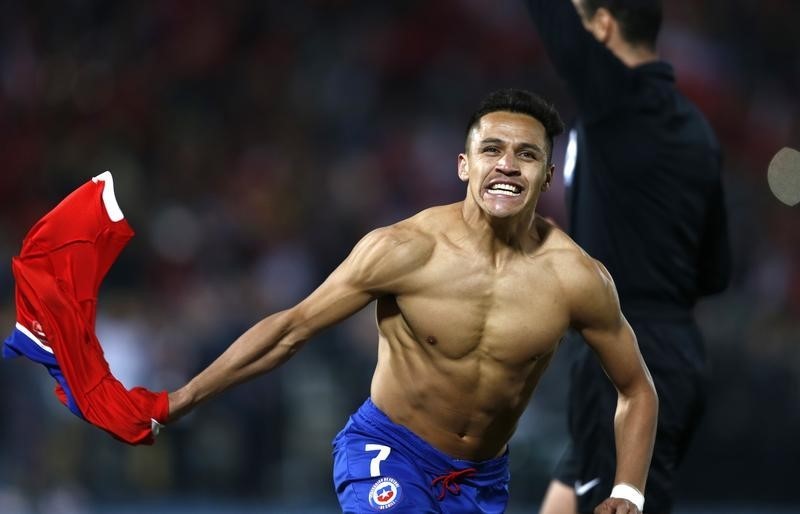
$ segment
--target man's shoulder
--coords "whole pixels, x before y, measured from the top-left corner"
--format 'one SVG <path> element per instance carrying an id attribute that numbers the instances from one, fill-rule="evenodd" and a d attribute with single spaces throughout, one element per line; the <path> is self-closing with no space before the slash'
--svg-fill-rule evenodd
<path id="1" fill-rule="evenodd" d="M 588 256 L 584 250 L 567 234 L 552 221 L 538 215 L 535 224 L 535 228 L 537 235 L 541 242 L 540 253 L 547 257 L 547 260 L 561 268 L 570 268 L 576 265 L 580 265 L 581 261 Z"/>
<path id="2" fill-rule="evenodd" d="M 357 287 L 374 292 L 395 292 L 399 284 L 411 273 L 421 268 L 429 261 L 434 249 L 433 239 L 407 220 L 375 229 L 363 237 L 355 246 L 346 260 L 339 269 L 349 282 Z"/>
<path id="3" fill-rule="evenodd" d="M 429 260 L 434 251 L 437 239 L 435 235 L 437 222 L 443 222 L 442 217 L 445 213 L 437 211 L 438 207 L 422 211 L 413 216 L 390 225 L 374 229 L 362 238 L 355 249 L 355 253 L 361 256 L 365 262 L 369 262 L 383 266 L 384 265 L 400 268 L 420 266 Z"/>
<path id="4" fill-rule="evenodd" d="M 452 204 L 440 205 L 427 208 L 404 220 L 400 223 L 415 227 L 417 230 L 434 233 L 452 224 L 453 221 L 458 219 L 461 211 L 461 202 Z"/>
<path id="5" fill-rule="evenodd" d="M 434 244 L 442 233 L 447 231 L 458 218 L 457 215 L 459 211 L 456 204 L 431 207 L 423 210 L 410 217 L 388 226 L 373 231 L 382 237 L 392 241 L 412 243 L 416 246 L 426 247 Z"/>
<path id="6" fill-rule="evenodd" d="M 565 235 L 563 239 L 551 250 L 547 252 L 549 266 L 558 282 L 562 301 L 569 305 L 570 316 L 573 326 L 581 326 L 589 320 L 598 319 L 611 315 L 619 309 L 619 302 L 615 286 L 611 275 L 602 263 L 588 254 L 584 250 Z"/>
<path id="7" fill-rule="evenodd" d="M 609 273 L 603 264 L 592 257 L 576 243 L 565 233 L 556 227 L 555 227 L 548 232 L 543 254 L 559 281 L 565 294 L 571 296 L 591 294 L 614 285 Z"/>
<path id="8" fill-rule="evenodd" d="M 389 225 L 375 229 L 368 236 L 376 241 L 391 245 L 406 244 L 424 247 L 435 243 L 435 234 L 445 226 L 450 216 L 450 206 L 439 206 L 423 210 L 410 217 Z"/>
<path id="9" fill-rule="evenodd" d="M 560 244 L 547 252 L 551 266 L 555 269 L 559 278 L 567 285 L 573 283 L 580 284 L 588 280 L 596 279 L 600 275 L 607 273 L 601 263 L 587 254 L 583 249 L 569 239 L 569 243 Z"/>

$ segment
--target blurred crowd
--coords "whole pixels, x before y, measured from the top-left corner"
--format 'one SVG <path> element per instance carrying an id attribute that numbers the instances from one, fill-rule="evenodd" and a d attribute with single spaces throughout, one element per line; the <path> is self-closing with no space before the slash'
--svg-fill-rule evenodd
<path id="1" fill-rule="evenodd" d="M 465 192 L 455 170 L 469 115 L 486 92 L 502 87 L 530 88 L 553 100 L 568 121 L 574 107 L 542 51 L 522 1 L 450 0 L 367 1 L 363 0 L 101 2 L 89 0 L 0 2 L 0 320 L 9 333 L 14 323 L 13 282 L 9 265 L 29 227 L 68 193 L 101 171 L 112 170 L 120 205 L 137 234 L 112 268 L 101 289 L 97 329 L 113 371 L 127 385 L 172 390 L 201 369 L 253 322 L 306 296 L 347 254 L 352 245 L 370 229 L 397 221 L 429 205 L 459 201 Z M 660 45 L 661 54 L 675 65 L 680 87 L 706 114 L 722 141 L 736 274 L 730 290 L 697 306 L 714 371 L 706 419 L 685 467 L 679 497 L 685 503 L 743 502 L 800 505 L 800 489 L 790 487 L 800 456 L 800 214 L 771 196 L 765 179 L 769 160 L 782 146 L 800 147 L 800 38 L 795 27 L 800 4 L 786 0 L 669 0 Z M 144 500 L 165 497 L 235 498 L 336 507 L 330 476 L 330 440 L 368 393 L 376 350 L 374 312 L 371 308 L 317 337 L 286 366 L 220 397 L 164 431 L 154 447 L 129 448 L 75 418 L 54 399 L 50 376 L 31 363 L 0 361 L 0 512 L 82 512 L 98 502 Z M 536 506 L 565 441 L 564 404 L 569 348 L 555 361 L 512 443 L 512 505 Z M 563 189 L 556 187 L 539 202 L 542 212 L 564 224 Z M 564 142 L 557 141 L 555 160 L 560 165 Z"/>

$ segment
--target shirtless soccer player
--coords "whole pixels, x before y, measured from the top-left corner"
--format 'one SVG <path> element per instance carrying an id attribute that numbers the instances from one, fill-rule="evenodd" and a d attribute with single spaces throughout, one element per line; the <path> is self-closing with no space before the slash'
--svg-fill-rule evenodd
<path id="1" fill-rule="evenodd" d="M 567 328 L 577 328 L 596 354 L 620 395 L 615 417 L 617 468 L 614 492 L 595 511 L 599 513 L 639 513 L 654 439 L 658 399 L 631 329 L 621 313 L 613 281 L 602 265 L 583 252 L 569 237 L 535 213 L 539 194 L 548 188 L 555 168 L 550 162 L 552 138 L 564 128 L 556 110 L 535 95 L 520 90 L 502 90 L 487 97 L 469 123 L 465 152 L 458 156 L 458 177 L 468 185 L 465 199 L 459 203 L 429 208 L 406 220 L 368 233 L 339 267 L 312 294 L 292 308 L 266 317 L 240 336 L 219 358 L 182 388 L 169 394 L 170 422 L 228 388 L 269 371 L 285 362 L 318 332 L 354 314 L 376 300 L 379 354 L 369 397 L 334 440 L 334 484 L 344 513 L 386 511 L 409 513 L 501 513 L 508 500 L 508 440 Z"/>

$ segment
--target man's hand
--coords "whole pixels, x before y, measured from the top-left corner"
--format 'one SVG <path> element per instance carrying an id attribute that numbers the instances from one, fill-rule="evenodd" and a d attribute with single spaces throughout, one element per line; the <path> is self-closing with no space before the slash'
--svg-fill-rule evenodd
<path id="1" fill-rule="evenodd" d="M 619 498 L 608 498 L 594 509 L 594 514 L 641 514 L 641 511 L 631 502 L 627 500 Z"/>

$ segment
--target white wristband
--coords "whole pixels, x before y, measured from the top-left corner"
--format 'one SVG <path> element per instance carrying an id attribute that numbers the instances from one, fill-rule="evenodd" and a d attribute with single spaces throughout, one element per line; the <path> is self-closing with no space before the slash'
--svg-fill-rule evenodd
<path id="1" fill-rule="evenodd" d="M 643 510 L 644 500 L 644 495 L 636 488 L 626 483 L 622 483 L 614 486 L 610 495 L 611 498 L 618 498 L 627 500 L 634 504 L 641 512 Z"/>

